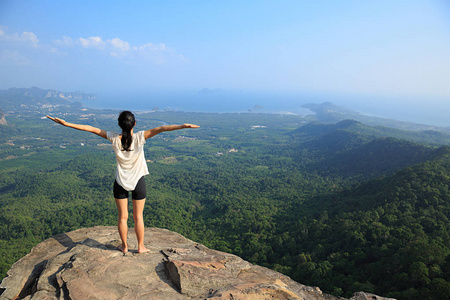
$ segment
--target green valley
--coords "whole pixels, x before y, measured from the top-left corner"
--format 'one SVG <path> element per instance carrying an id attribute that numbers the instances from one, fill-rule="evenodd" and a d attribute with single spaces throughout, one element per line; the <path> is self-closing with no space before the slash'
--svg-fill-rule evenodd
<path id="1" fill-rule="evenodd" d="M 324 292 L 345 296 L 361 290 L 399 299 L 447 299 L 450 291 L 450 136 L 444 132 L 424 131 L 409 131 L 365 124 L 348 119 L 337 123 L 318 123 L 297 115 L 265 114 L 226 114 L 167 112 L 137 113 L 136 132 L 163 124 L 193 123 L 202 126 L 198 130 L 167 132 L 148 140 L 145 149 L 150 175 L 146 177 L 148 193 L 144 215 L 146 225 L 170 229 L 214 249 L 234 253 L 251 262 L 277 270 L 304 284 L 320 286 Z M 53 104 L 4 111 L 7 124 L 0 125 L 0 253 L 0 272 L 2 279 L 11 265 L 39 242 L 53 235 L 83 227 L 117 224 L 117 214 L 112 191 L 116 161 L 109 142 L 93 135 L 60 126 L 44 118 L 47 113 L 71 122 L 88 124 L 108 130 L 117 130 L 117 111 L 88 109 L 76 104 L 64 102 L 66 106 Z"/>

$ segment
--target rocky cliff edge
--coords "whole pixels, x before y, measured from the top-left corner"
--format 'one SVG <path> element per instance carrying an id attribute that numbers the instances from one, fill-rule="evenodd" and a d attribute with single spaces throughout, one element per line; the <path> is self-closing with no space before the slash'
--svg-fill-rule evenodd
<path id="1" fill-rule="evenodd" d="M 121 243 L 116 227 L 100 227 L 85 228 L 57 235 L 42 242 L 33 248 L 31 252 L 13 265 L 0 285 L 0 299 L 181 299 L 247 299 L 251 300 L 268 299 L 325 299 L 329 300 L 344 299 L 322 293 L 318 287 L 305 286 L 294 281 L 288 277 L 272 270 L 249 263 L 234 255 L 213 250 L 168 230 L 156 228 L 146 228 L 145 233 L 146 246 L 152 252 L 140 254 L 132 250 L 125 254 L 117 250 L 117 246 Z M 388 299 L 360 292 L 354 295 L 351 300 L 378 299 Z M 130 249 L 138 249 L 134 232 L 131 228 L 128 232 Z"/>

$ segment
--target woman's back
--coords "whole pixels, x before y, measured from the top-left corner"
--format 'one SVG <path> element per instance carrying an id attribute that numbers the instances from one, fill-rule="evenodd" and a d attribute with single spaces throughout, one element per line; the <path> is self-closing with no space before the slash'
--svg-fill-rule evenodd
<path id="1" fill-rule="evenodd" d="M 149 174 L 144 154 L 144 145 L 146 142 L 144 135 L 144 131 L 142 131 L 132 134 L 132 141 L 129 148 L 129 151 L 124 151 L 122 146 L 121 135 L 111 131 L 107 131 L 107 138 L 112 144 L 115 153 L 117 165 L 116 174 L 116 181 L 126 190 L 134 190 L 137 183 L 142 176 Z"/>

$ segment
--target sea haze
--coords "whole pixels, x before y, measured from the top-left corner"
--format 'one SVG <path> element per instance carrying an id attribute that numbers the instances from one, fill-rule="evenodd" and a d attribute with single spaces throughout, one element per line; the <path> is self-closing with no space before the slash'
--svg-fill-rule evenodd
<path id="1" fill-rule="evenodd" d="M 346 107 L 367 115 L 421 124 L 450 127 L 450 101 L 435 99 L 427 101 L 420 99 L 414 99 L 361 96 L 305 94 L 233 92 L 217 89 L 213 90 L 205 89 L 200 91 L 166 92 L 106 92 L 98 94 L 97 99 L 83 102 L 86 106 L 94 108 L 140 111 L 151 111 L 156 108 L 161 110 L 196 112 L 233 113 L 251 112 L 256 113 L 284 113 L 304 115 L 313 113 L 310 110 L 300 107 L 307 103 L 317 103 L 330 102 L 336 105 Z"/>
<path id="2" fill-rule="evenodd" d="M 178 111 L 195 112 L 234 113 L 250 112 L 273 113 L 291 113 L 304 115 L 313 112 L 300 106 L 306 103 L 311 102 L 311 98 L 296 95 L 278 94 L 270 94 L 242 93 L 238 92 L 232 93 L 219 90 L 208 90 L 206 89 L 199 92 L 163 92 L 141 93 L 136 92 L 128 93 L 121 92 L 115 93 L 99 93 L 96 99 L 83 102 L 86 106 L 96 108 L 128 109 L 129 110 L 150 111 L 154 109 Z"/>

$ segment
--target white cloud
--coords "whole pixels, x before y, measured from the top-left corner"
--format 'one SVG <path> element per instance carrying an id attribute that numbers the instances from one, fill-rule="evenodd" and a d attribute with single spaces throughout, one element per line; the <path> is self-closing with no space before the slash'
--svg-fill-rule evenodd
<path id="1" fill-rule="evenodd" d="M 21 36 L 20 37 L 22 41 L 29 42 L 35 47 L 37 47 L 37 44 L 39 41 L 37 37 L 34 33 L 30 32 L 23 32 Z"/>
<path id="2" fill-rule="evenodd" d="M 22 43 L 30 44 L 33 47 L 37 47 L 38 45 L 39 40 L 35 34 L 31 32 L 23 32 L 22 34 L 16 33 L 7 34 L 7 28 L 2 26 L 0 26 L 0 40 L 11 42 Z"/>
<path id="3" fill-rule="evenodd" d="M 181 54 L 177 54 L 175 50 L 162 43 L 146 43 L 142 45 L 135 46 L 131 46 L 129 42 L 123 40 L 117 37 L 104 41 L 98 36 L 93 36 L 86 38 L 79 37 L 76 44 L 73 42 L 72 38 L 64 36 L 61 40 L 55 41 L 55 44 L 61 46 L 78 45 L 84 48 L 88 48 L 93 49 L 107 53 L 111 56 L 119 58 L 120 57 L 127 58 L 133 60 L 138 60 L 150 62 L 154 64 L 162 64 L 170 60 L 176 60 L 186 63 L 190 60 Z"/>
<path id="4" fill-rule="evenodd" d="M 142 52 L 147 52 L 152 51 L 150 52 L 158 51 L 162 52 L 168 50 L 169 50 L 166 46 L 166 45 L 162 43 L 156 44 L 150 43 L 148 43 L 141 46 L 137 47 L 138 50 Z"/>
<path id="5" fill-rule="evenodd" d="M 80 37 L 79 40 L 80 44 L 85 48 L 103 49 L 105 49 L 104 48 L 106 44 L 99 36 L 95 36 L 95 37 L 92 36 L 86 39 Z"/>
<path id="6" fill-rule="evenodd" d="M 151 43 L 147 43 L 143 45 L 139 46 L 132 47 L 135 51 L 139 58 L 150 62 L 154 64 L 163 64 L 167 61 L 174 60 L 181 60 L 176 54 L 174 50 L 162 43 L 155 44 Z"/>
<path id="7" fill-rule="evenodd" d="M 109 43 L 113 46 L 115 50 L 126 51 L 127 51 L 131 48 L 130 47 L 129 43 L 120 39 L 116 37 L 117 38 L 111 39 L 113 40 L 108 40 L 108 44 Z"/>
<path id="8" fill-rule="evenodd" d="M 37 35 L 30 31 L 25 31 L 21 33 L 15 32 L 10 32 L 7 27 L 0 25 L 0 51 L 7 48 L 9 52 L 0 53 L 3 59 L 9 58 L 11 61 L 20 62 L 21 64 L 30 62 L 25 58 L 31 55 L 31 52 L 26 52 L 26 47 L 36 48 L 38 51 L 50 53 L 54 55 L 67 55 L 71 52 L 78 52 L 80 48 L 89 49 L 119 59 L 123 59 L 128 63 L 139 63 L 162 64 L 169 62 L 176 62 L 189 63 L 189 59 L 183 55 L 178 53 L 172 48 L 163 43 L 152 43 L 150 42 L 139 45 L 132 45 L 128 42 L 118 37 L 104 40 L 99 36 L 80 37 L 76 38 L 68 36 L 64 36 L 50 43 L 43 43 L 38 39 Z M 91 55 L 87 51 L 84 55 Z"/>
<path id="9" fill-rule="evenodd" d="M 56 45 L 61 46 L 70 47 L 74 45 L 74 42 L 72 38 L 71 37 L 63 36 L 62 39 L 58 40 L 55 40 L 54 42 Z"/>

